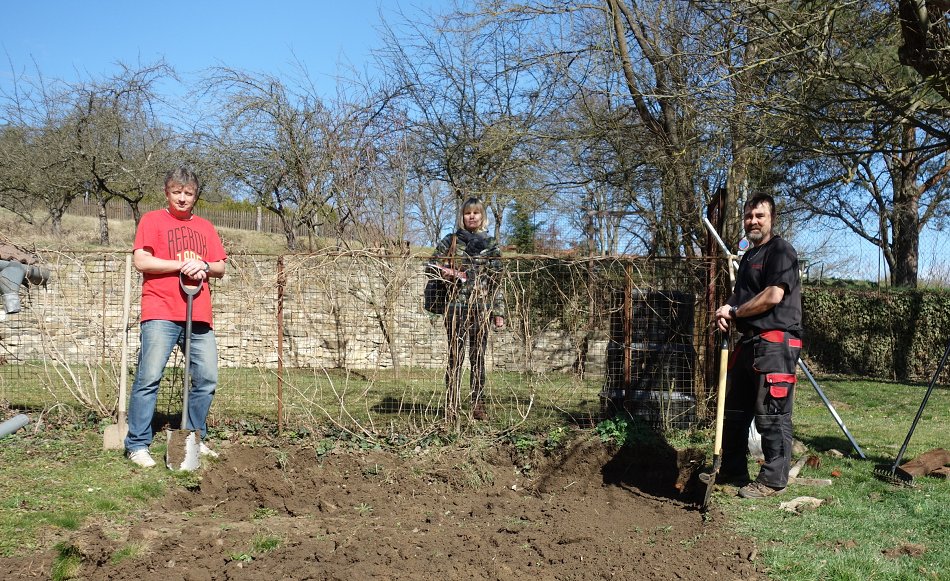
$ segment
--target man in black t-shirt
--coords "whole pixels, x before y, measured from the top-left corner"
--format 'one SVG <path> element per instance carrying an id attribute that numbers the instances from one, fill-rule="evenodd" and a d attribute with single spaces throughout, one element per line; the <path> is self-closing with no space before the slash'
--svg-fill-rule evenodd
<path id="1" fill-rule="evenodd" d="M 746 236 L 754 245 L 742 258 L 733 295 L 715 312 L 715 321 L 720 331 L 727 332 L 732 321 L 741 335 L 729 366 L 730 385 L 726 395 L 721 474 L 723 480 L 749 480 L 746 456 L 749 426 L 752 420 L 760 433 L 765 460 L 755 480 L 740 488 L 739 495 L 745 498 L 765 498 L 784 491 L 788 481 L 792 450 L 792 412 L 797 363 L 801 349 L 802 314 L 800 276 L 796 251 L 788 242 L 771 231 L 775 216 L 775 202 L 768 194 L 756 194 L 745 204 L 743 222 Z"/>

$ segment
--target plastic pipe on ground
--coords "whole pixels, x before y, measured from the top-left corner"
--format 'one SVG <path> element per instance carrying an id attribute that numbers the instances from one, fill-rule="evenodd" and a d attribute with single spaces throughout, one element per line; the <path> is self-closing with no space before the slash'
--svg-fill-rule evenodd
<path id="1" fill-rule="evenodd" d="M 24 414 L 20 414 L 0 424 L 0 437 L 4 437 L 13 433 L 25 426 L 30 422 L 29 417 Z"/>

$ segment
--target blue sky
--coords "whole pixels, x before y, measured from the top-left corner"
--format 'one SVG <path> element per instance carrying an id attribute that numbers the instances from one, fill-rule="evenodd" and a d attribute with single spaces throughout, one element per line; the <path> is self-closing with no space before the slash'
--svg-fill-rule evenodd
<path id="1" fill-rule="evenodd" d="M 372 48 L 379 45 L 377 28 L 381 12 L 389 19 L 394 19 L 397 8 L 410 14 L 422 9 L 440 8 L 449 3 L 436 0 L 314 0 L 228 1 L 172 0 L 160 1 L 112 0 L 94 1 L 0 0 L 0 93 L 9 89 L 13 72 L 35 78 L 37 68 L 48 79 L 98 78 L 117 71 L 117 60 L 130 65 L 149 64 L 162 57 L 187 80 L 206 67 L 224 65 L 248 71 L 279 74 L 293 72 L 295 57 L 305 64 L 312 80 L 331 89 L 341 61 L 362 70 Z"/>
<path id="2" fill-rule="evenodd" d="M 76 80 L 102 77 L 118 72 L 117 60 L 131 66 L 151 64 L 162 57 L 182 76 L 185 83 L 193 81 L 203 69 L 221 64 L 250 72 L 265 72 L 280 76 L 297 74 L 293 60 L 299 59 L 320 91 L 329 96 L 335 89 L 337 75 L 351 67 L 361 71 L 369 62 L 371 49 L 379 45 L 378 27 L 382 17 L 397 23 L 397 11 L 416 16 L 420 10 L 446 11 L 453 3 L 448 0 L 276 0 L 265 2 L 246 0 L 168 0 L 161 2 L 137 0 L 0 0 L 0 95 L 9 93 L 14 74 L 36 79 L 37 68 L 46 79 Z M 843 236 L 851 250 L 850 266 L 837 266 L 849 274 L 876 279 L 881 254 L 868 244 Z M 947 269 L 944 263 L 949 244 L 946 240 L 936 243 L 929 238 L 921 244 L 921 274 Z M 841 236 L 831 238 L 840 242 Z"/>

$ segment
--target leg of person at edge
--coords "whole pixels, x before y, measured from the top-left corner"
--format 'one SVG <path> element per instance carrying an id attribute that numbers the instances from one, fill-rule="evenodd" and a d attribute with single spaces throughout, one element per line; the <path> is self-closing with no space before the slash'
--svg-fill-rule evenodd
<path id="1" fill-rule="evenodd" d="M 2 291 L 3 308 L 6 314 L 14 314 L 19 312 L 21 308 L 19 293 L 19 288 L 26 279 L 27 266 L 17 261 L 0 260 L 0 291 Z"/>
<path id="2" fill-rule="evenodd" d="M 448 274 L 444 275 L 450 284 L 449 295 L 445 315 L 448 345 L 446 380 L 446 412 L 449 416 L 460 404 L 461 367 L 467 341 L 469 348 L 469 359 L 471 370 L 471 389 L 472 417 L 477 420 L 486 420 L 488 416 L 483 401 L 483 392 L 485 381 L 485 358 L 488 330 L 493 324 L 497 330 L 505 326 L 505 307 L 501 284 L 501 253 L 497 241 L 486 233 L 487 219 L 484 205 L 478 198 L 470 198 L 462 204 L 457 231 L 444 237 L 437 245 L 433 256 L 444 259 L 451 248 L 453 235 L 456 239 L 456 254 L 452 259 L 456 269 L 463 273 L 464 280 Z"/>
<path id="3" fill-rule="evenodd" d="M 21 311 L 21 302 L 19 294 L 20 286 L 45 284 L 49 277 L 49 270 L 38 266 L 40 257 L 13 244 L 0 241 L 0 295 L 2 295 L 3 309 L 3 314 L 15 314 Z"/>
<path id="4" fill-rule="evenodd" d="M 773 231 L 776 215 L 774 198 L 767 194 L 755 194 L 744 206 L 743 223 L 746 236 L 753 245 L 742 257 L 733 294 L 714 314 L 715 322 L 720 331 L 727 332 L 733 324 L 740 336 L 729 363 L 729 384 L 725 404 L 721 474 L 723 481 L 744 481 L 749 483 L 739 489 L 739 495 L 745 498 L 762 498 L 783 492 L 788 482 L 792 450 L 792 413 L 797 363 L 801 349 L 802 317 L 800 278 L 797 255 L 793 247 Z M 764 461 L 757 476 L 750 483 L 747 462 L 749 425 L 753 421 L 761 436 Z"/>
<path id="5" fill-rule="evenodd" d="M 164 186 L 167 208 L 147 213 L 141 218 L 134 241 L 133 264 L 143 275 L 141 310 L 141 346 L 128 409 L 128 433 L 124 445 L 129 459 L 138 466 L 149 467 L 156 465 L 148 450 L 154 435 L 152 426 L 159 386 L 165 366 L 175 346 L 184 347 L 187 298 L 180 286 L 180 274 L 203 286 L 193 300 L 190 373 L 192 381 L 189 394 L 188 425 L 180 429 L 198 432 L 203 441 L 207 434 L 206 420 L 217 385 L 217 351 L 212 319 L 210 279 L 224 277 L 227 255 L 212 223 L 192 213 L 201 192 L 197 176 L 187 168 L 179 167 L 166 174 Z M 202 441 L 199 452 L 205 456 L 218 456 Z"/>

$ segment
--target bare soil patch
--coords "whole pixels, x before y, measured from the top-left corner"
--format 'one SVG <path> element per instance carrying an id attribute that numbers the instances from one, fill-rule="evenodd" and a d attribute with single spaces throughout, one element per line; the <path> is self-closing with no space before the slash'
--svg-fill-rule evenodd
<path id="1" fill-rule="evenodd" d="M 735 534 L 729 521 L 714 509 L 705 516 L 696 508 L 694 477 L 676 466 L 675 454 L 660 450 L 612 450 L 593 437 L 582 436 L 554 454 L 519 454 L 514 447 L 501 444 L 461 449 L 418 449 L 401 453 L 386 451 L 350 451 L 318 457 L 311 446 L 280 447 L 221 444 L 222 457 L 202 468 L 200 487 L 194 490 L 176 489 L 126 524 L 92 522 L 76 533 L 71 543 L 82 560 L 81 578 L 96 580 L 241 580 L 488 579 L 492 580 L 685 579 L 749 580 L 766 578 L 755 558 L 755 543 Z M 53 551 L 28 559 L 0 559 L 0 569 L 13 572 L 13 579 L 48 578 Z"/>

